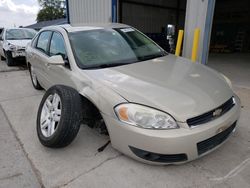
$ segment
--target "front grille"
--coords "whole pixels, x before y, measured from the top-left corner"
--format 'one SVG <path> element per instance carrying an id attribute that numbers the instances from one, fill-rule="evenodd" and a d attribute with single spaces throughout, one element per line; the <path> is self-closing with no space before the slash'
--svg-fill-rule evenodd
<path id="1" fill-rule="evenodd" d="M 223 142 L 224 141 L 226 140 L 235 128 L 236 126 L 236 122 L 234 123 L 228 128 L 222 132 L 210 138 L 205 140 L 198 143 L 197 142 L 198 155 L 200 155 L 212 149 Z"/>
<path id="2" fill-rule="evenodd" d="M 230 99 L 220 106 L 215 109 L 203 114 L 187 120 L 187 123 L 190 127 L 199 125 L 200 124 L 206 123 L 215 119 L 221 116 L 230 110 L 235 104 L 234 97 L 231 97 Z M 219 116 L 217 113 L 217 115 L 215 114 L 217 110 L 220 110 Z"/>
<path id="3" fill-rule="evenodd" d="M 129 147 L 134 154 L 139 157 L 145 160 L 151 161 L 153 162 L 168 163 L 179 162 L 186 161 L 187 159 L 187 155 L 183 153 L 181 154 L 162 154 L 154 153 L 147 151 L 143 150 L 130 146 Z"/>

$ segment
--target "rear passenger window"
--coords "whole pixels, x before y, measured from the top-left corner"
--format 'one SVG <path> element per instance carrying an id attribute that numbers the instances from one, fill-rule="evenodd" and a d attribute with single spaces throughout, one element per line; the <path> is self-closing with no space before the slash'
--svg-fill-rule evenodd
<path id="1" fill-rule="evenodd" d="M 59 55 L 61 55 L 64 59 L 66 56 L 66 52 L 65 47 L 64 40 L 61 34 L 60 34 L 56 32 L 54 32 L 52 36 L 51 41 L 49 53 L 50 56 Z"/>
<path id="2" fill-rule="evenodd" d="M 47 53 L 47 49 L 49 40 L 52 32 L 50 31 L 45 31 L 40 34 L 38 39 L 36 48 L 45 53 Z"/>

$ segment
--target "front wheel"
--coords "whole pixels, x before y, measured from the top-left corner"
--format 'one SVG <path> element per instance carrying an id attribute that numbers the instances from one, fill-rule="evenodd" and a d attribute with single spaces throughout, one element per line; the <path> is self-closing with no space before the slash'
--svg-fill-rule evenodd
<path id="1" fill-rule="evenodd" d="M 77 91 L 72 88 L 65 86 L 57 85 L 52 87 L 46 91 L 40 104 L 37 116 L 37 134 L 40 141 L 44 146 L 55 148 L 64 147 L 68 145 L 73 141 L 77 134 L 79 130 L 82 119 L 81 101 L 81 97 Z"/>

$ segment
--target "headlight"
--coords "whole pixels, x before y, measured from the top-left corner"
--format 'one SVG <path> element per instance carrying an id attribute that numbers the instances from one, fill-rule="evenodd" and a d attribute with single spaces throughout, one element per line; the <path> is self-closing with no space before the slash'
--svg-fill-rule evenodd
<path id="1" fill-rule="evenodd" d="M 136 104 L 128 103 L 124 104 L 121 104 L 115 107 L 115 112 L 119 120 L 128 124 L 147 129 L 174 129 L 179 128 L 179 127 L 174 119 L 168 114 L 155 109 L 140 105 Z"/>
<path id="2" fill-rule="evenodd" d="M 227 83 L 232 90 L 232 84 L 229 78 L 227 77 L 223 74 L 221 74 L 224 78 Z"/>
<path id="3" fill-rule="evenodd" d="M 14 45 L 10 44 L 9 47 L 10 50 L 13 51 L 17 50 L 17 47 Z"/>

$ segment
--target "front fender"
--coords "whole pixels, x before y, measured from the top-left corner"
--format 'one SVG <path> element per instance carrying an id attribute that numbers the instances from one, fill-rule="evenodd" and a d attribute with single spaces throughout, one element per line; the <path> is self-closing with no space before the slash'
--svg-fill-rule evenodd
<path id="1" fill-rule="evenodd" d="M 89 100 L 97 107 L 100 112 L 104 114 L 109 116 L 114 117 L 116 116 L 114 110 L 114 106 L 121 103 L 128 102 L 125 99 L 111 89 L 107 87 L 103 86 L 99 86 L 91 87 L 88 86 L 79 91 L 80 94 L 85 97 Z"/>

